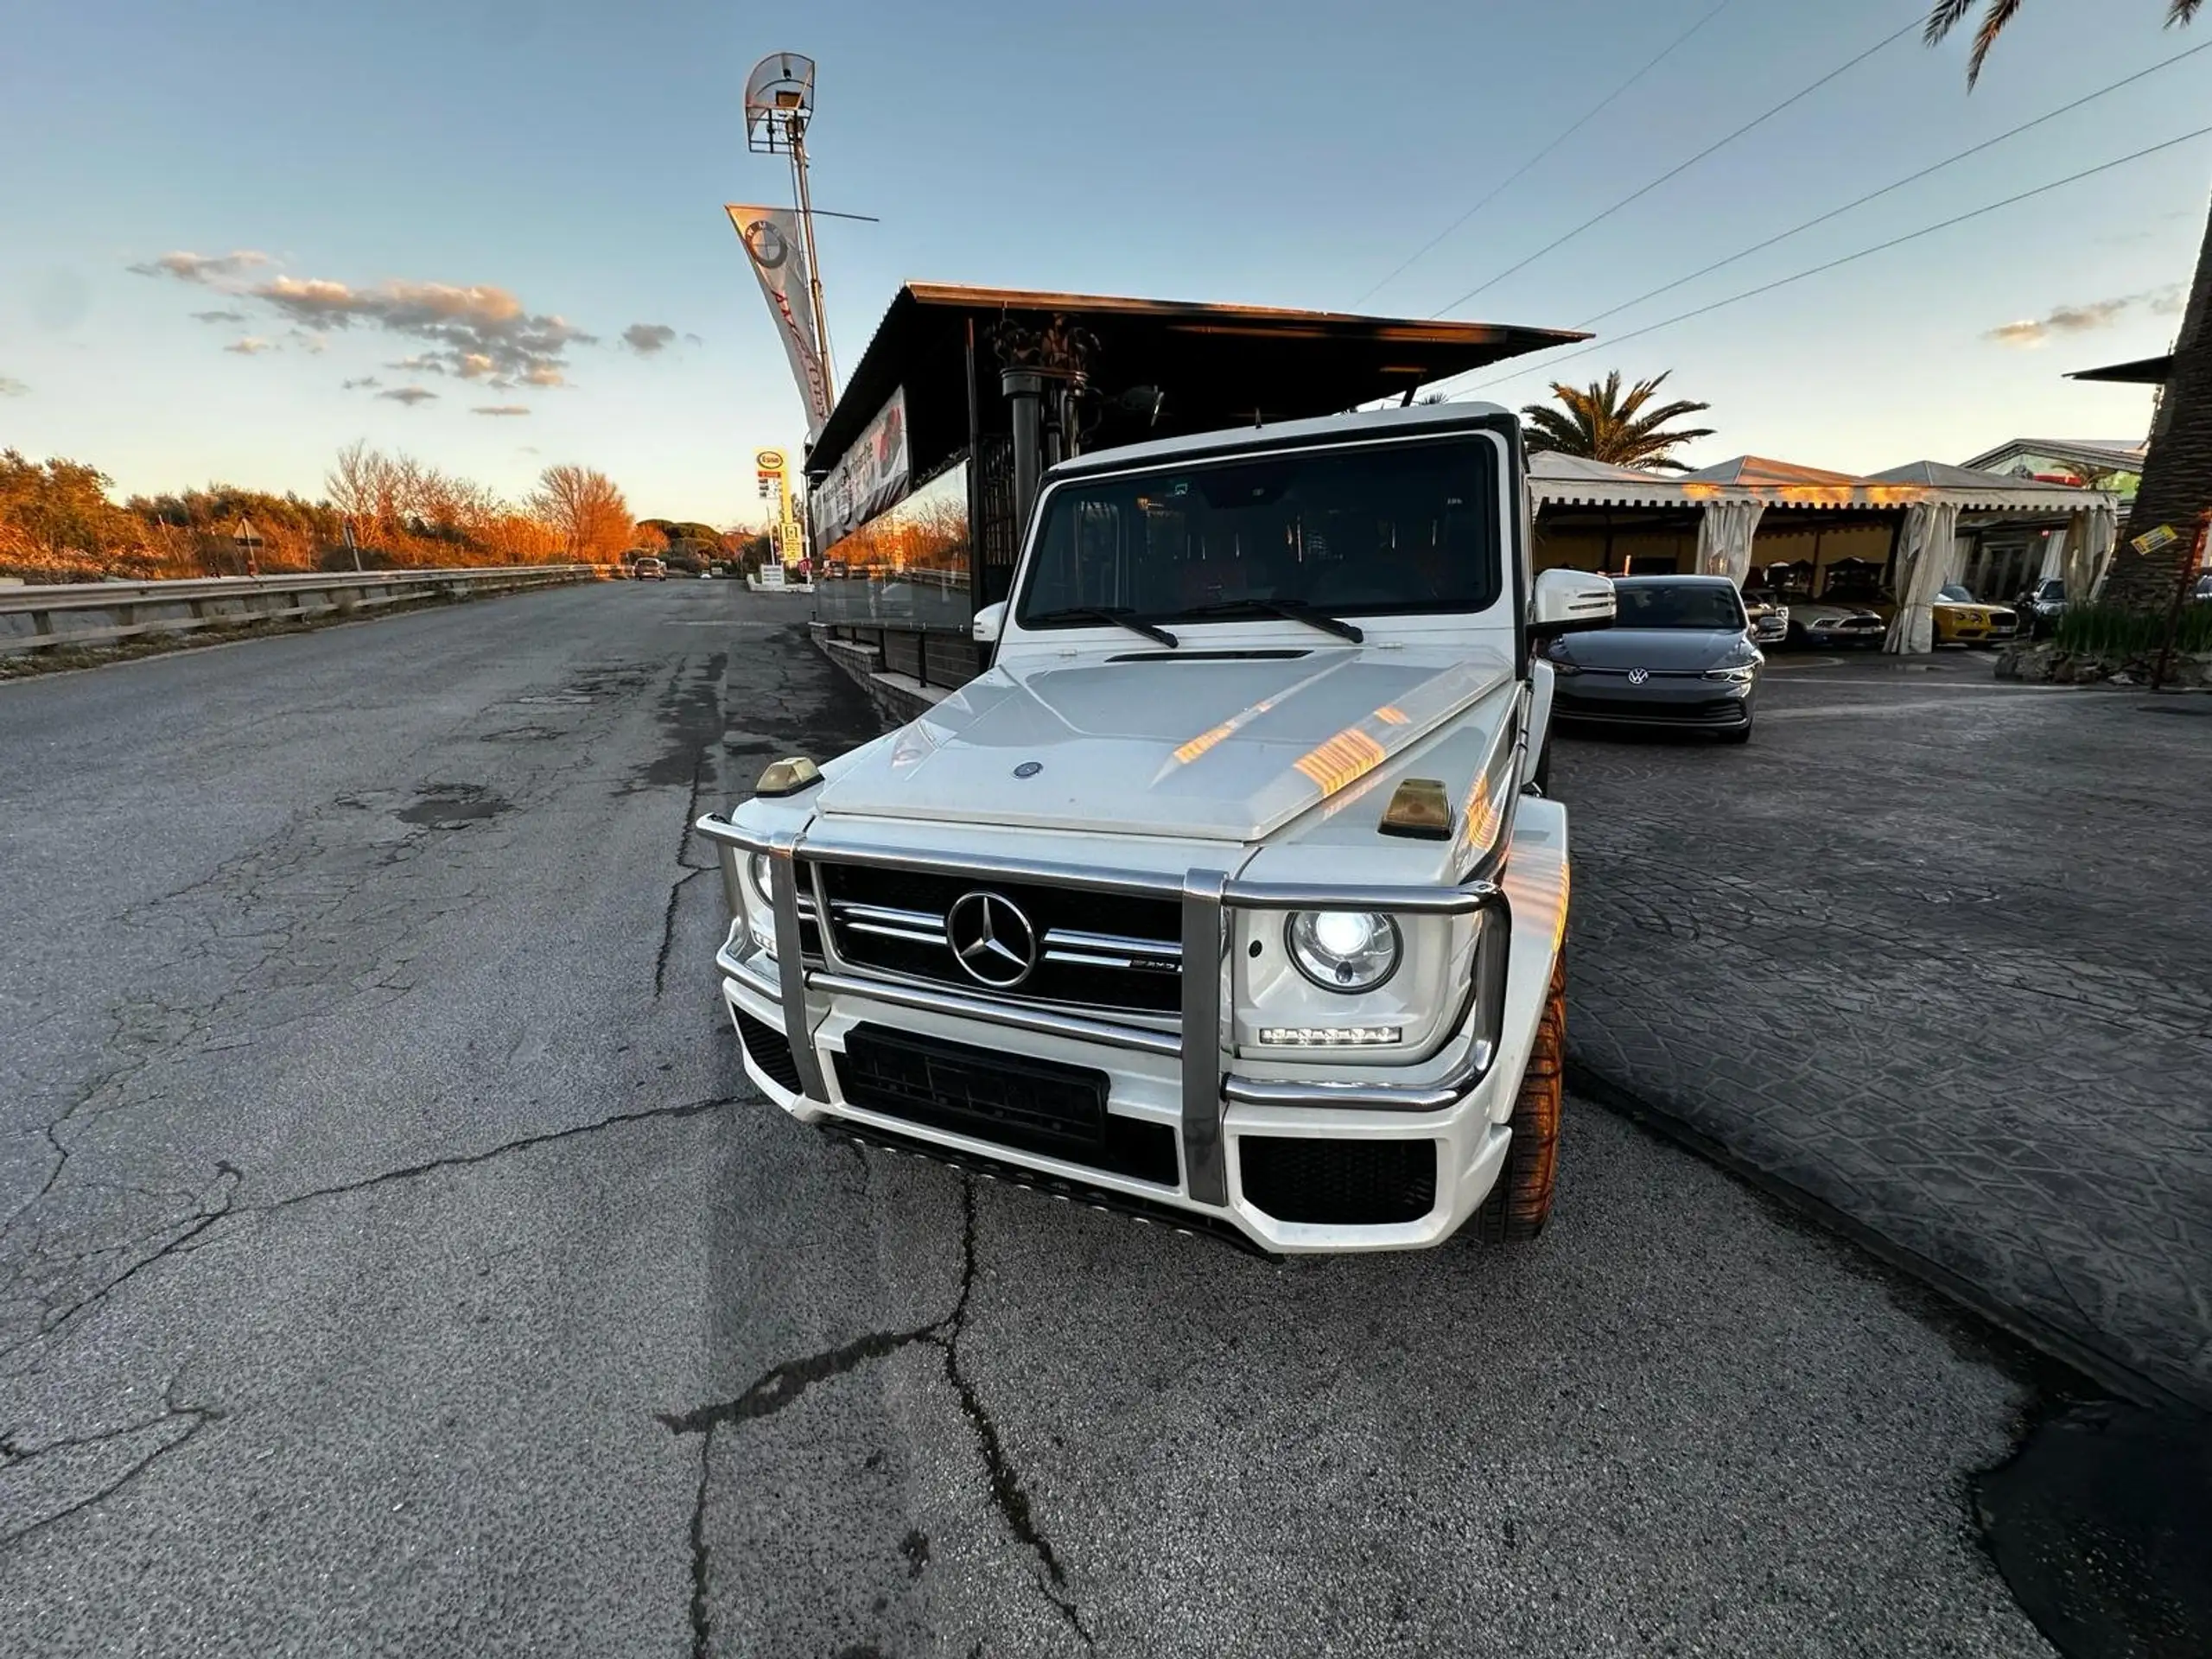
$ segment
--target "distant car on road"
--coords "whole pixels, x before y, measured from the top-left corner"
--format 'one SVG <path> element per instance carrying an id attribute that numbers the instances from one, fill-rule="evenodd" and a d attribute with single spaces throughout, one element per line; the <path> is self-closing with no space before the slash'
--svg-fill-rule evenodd
<path id="1" fill-rule="evenodd" d="M 1754 643 L 1745 605 L 1732 582 L 1726 576 L 1653 576 L 1616 578 L 1617 620 L 1611 629 L 1565 635 L 1554 639 L 1545 652 L 1555 676 L 1552 715 L 1560 721 L 1707 730 L 1738 744 L 1750 740 L 1764 656 Z"/>
<path id="2" fill-rule="evenodd" d="M 632 570 L 636 580 L 665 580 L 667 576 L 667 566 L 661 558 L 648 556 L 637 560 Z"/>
<path id="3" fill-rule="evenodd" d="M 1980 602 L 1963 585 L 1951 584 L 1940 588 L 1932 606 L 1934 642 L 1937 645 L 1986 645 L 2012 640 L 2018 632 L 2018 614 L 2009 607 Z"/>

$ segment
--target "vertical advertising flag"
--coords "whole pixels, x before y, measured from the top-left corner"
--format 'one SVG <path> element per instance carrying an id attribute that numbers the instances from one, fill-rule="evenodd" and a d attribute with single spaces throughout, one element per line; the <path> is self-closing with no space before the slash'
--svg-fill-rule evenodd
<path id="1" fill-rule="evenodd" d="M 791 209 L 729 205 L 725 208 L 744 245 L 779 330 L 806 410 L 810 440 L 818 434 L 830 411 L 828 383 L 820 352 L 820 328 L 815 314 L 803 231 L 797 213 Z"/>

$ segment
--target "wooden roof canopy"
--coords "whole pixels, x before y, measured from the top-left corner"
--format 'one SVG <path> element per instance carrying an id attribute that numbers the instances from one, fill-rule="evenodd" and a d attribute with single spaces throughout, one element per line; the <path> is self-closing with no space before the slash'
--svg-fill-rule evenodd
<path id="1" fill-rule="evenodd" d="M 899 385 L 906 388 L 908 423 L 917 470 L 925 472 L 967 443 L 967 328 L 975 324 L 977 405 L 986 433 L 1007 428 L 992 331 L 1001 320 L 1033 331 L 1058 318 L 1093 337 L 1089 378 L 1107 424 L 1094 441 L 1098 446 L 1233 426 L 1329 415 L 1514 356 L 1587 338 L 1579 332 L 1463 321 L 1395 319 L 1314 311 L 931 283 L 907 283 L 899 290 L 809 453 L 805 471 L 817 477 L 829 470 Z M 1147 386 L 1164 394 L 1156 419 L 1116 406 L 1122 394 Z"/>

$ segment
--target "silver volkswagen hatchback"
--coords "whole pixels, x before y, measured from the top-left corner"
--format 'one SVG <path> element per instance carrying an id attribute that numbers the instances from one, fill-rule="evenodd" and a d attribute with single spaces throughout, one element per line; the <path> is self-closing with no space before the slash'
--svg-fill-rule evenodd
<path id="1" fill-rule="evenodd" d="M 1751 739 L 1764 655 L 1753 641 L 1751 623 L 1737 587 L 1726 576 L 1670 575 L 1617 578 L 1617 620 L 1611 629 L 1563 636 L 1552 643 L 1546 654 L 1555 675 L 1553 717 L 1566 721 L 1711 731 L 1724 741 L 1742 743 Z"/>

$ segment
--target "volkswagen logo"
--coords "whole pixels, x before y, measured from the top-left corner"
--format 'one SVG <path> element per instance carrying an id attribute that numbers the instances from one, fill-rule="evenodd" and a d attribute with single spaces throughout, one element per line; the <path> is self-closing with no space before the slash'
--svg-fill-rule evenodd
<path id="1" fill-rule="evenodd" d="M 1036 964 L 1039 944 L 1034 928 L 1024 912 L 1008 899 L 994 892 L 978 891 L 966 893 L 953 905 L 945 919 L 947 938 L 963 970 L 980 983 L 1001 989 L 1010 988 L 1026 981 Z"/>
<path id="2" fill-rule="evenodd" d="M 1649 670 L 1641 666 L 1630 669 L 1627 676 L 1628 683 L 1633 685 L 1641 685 L 1646 683 L 1649 677 Z"/>

